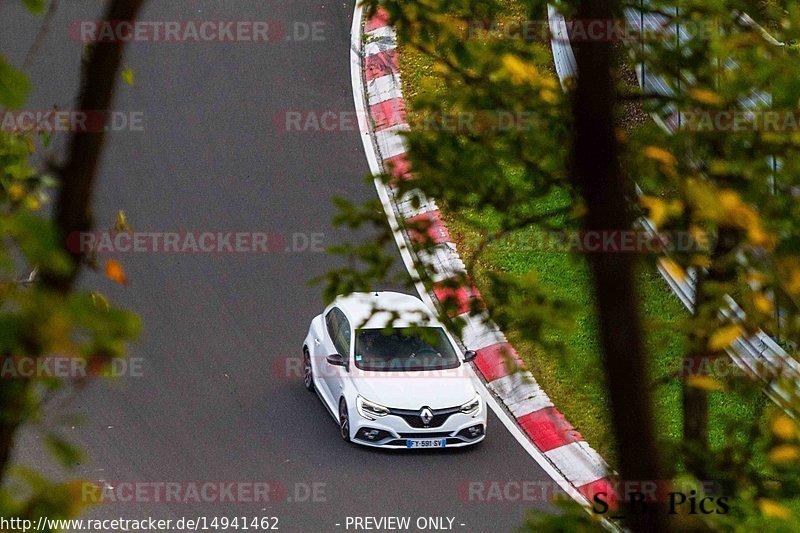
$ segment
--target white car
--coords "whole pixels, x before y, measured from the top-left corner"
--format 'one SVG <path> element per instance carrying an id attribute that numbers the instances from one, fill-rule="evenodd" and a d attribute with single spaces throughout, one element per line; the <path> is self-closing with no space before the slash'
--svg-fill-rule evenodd
<path id="1" fill-rule="evenodd" d="M 346 441 L 386 448 L 436 448 L 469 446 L 485 439 L 487 411 L 467 363 L 475 358 L 475 352 L 467 351 L 463 358 L 453 338 L 422 301 L 412 296 L 393 292 L 353 293 L 339 297 L 312 321 L 303 348 L 304 383 L 307 389 L 315 391 L 339 425 L 340 435 Z"/>

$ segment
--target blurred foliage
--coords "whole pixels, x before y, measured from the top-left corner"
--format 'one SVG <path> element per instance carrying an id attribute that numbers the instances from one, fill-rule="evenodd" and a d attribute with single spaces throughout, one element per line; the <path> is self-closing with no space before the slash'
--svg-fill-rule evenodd
<path id="1" fill-rule="evenodd" d="M 38 280 L 42 272 L 62 273 L 71 268 L 71 258 L 64 252 L 58 232 L 50 219 L 50 194 L 58 184 L 57 179 L 43 172 L 34 165 L 38 139 L 46 146 L 50 138 L 37 139 L 33 132 L 0 131 L 0 365 L 0 484 L 0 517 L 35 519 L 39 517 L 64 518 L 75 516 L 84 506 L 76 484 L 50 481 L 31 468 L 18 465 L 12 456 L 16 431 L 24 425 L 44 433 L 42 441 L 53 458 L 65 469 L 73 468 L 81 460 L 82 452 L 52 429 L 40 425 L 42 403 L 60 387 L 81 387 L 83 377 L 67 382 L 63 378 L 40 375 L 25 377 L 14 371 L 14 362 L 20 358 L 35 360 L 52 356 L 77 358 L 93 371 L 106 368 L 114 359 L 125 356 L 127 344 L 140 332 L 140 321 L 134 313 L 108 305 L 108 300 L 100 294 L 77 289 L 66 294 L 49 290 Z M 0 55 L 0 113 L 24 106 L 32 85 L 26 75 L 12 66 Z M 42 14 L 47 4 L 44 0 L 22 0 L 33 14 Z M 119 269 L 114 275 L 120 280 L 123 275 Z"/>

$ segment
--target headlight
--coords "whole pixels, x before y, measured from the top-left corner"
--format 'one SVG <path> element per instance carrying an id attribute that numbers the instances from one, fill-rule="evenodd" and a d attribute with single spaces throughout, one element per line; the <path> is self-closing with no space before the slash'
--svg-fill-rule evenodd
<path id="1" fill-rule="evenodd" d="M 460 409 L 462 413 L 470 415 L 475 415 L 480 412 L 481 406 L 481 400 L 480 396 L 476 394 L 474 398 L 468 402 L 462 405 Z"/>
<path id="2" fill-rule="evenodd" d="M 383 406 L 370 401 L 358 395 L 356 403 L 358 412 L 361 416 L 372 421 L 376 418 L 385 416 L 389 414 L 389 409 Z"/>

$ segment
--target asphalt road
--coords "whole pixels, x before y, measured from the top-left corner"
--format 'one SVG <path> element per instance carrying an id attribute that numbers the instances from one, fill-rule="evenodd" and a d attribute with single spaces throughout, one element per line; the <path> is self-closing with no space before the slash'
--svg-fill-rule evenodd
<path id="1" fill-rule="evenodd" d="M 339 440 L 336 426 L 316 396 L 304 390 L 299 377 L 287 376 L 281 360 L 298 355 L 309 321 L 323 306 L 320 288 L 306 286 L 306 281 L 338 264 L 336 258 L 317 252 L 292 253 L 203 255 L 147 253 L 120 256 L 131 284 L 122 288 L 94 273 L 83 276 L 82 285 L 103 290 L 114 303 L 138 312 L 145 329 L 130 355 L 143 360 L 142 377 L 124 377 L 111 383 L 97 380 L 78 393 L 49 404 L 44 427 L 56 427 L 86 451 L 88 460 L 65 473 L 41 453 L 41 426 L 25 428 L 16 450 L 16 460 L 57 476 L 123 481 L 270 480 L 292 492 L 315 483 L 322 489 L 315 501 L 260 504 L 207 504 L 105 503 L 89 509 L 87 517 L 279 516 L 282 531 L 344 531 L 346 516 L 454 516 L 454 529 L 466 531 L 509 531 L 518 527 L 531 503 L 468 503 L 459 498 L 457 489 L 469 480 L 548 480 L 547 476 L 492 415 L 487 440 L 479 448 L 439 453 L 388 453 L 349 445 Z M 299 42 L 183 44 L 135 43 L 128 47 L 124 64 L 136 74 L 134 87 L 120 82 L 114 108 L 143 113 L 144 131 L 110 133 L 96 191 L 97 226 L 109 230 L 119 209 L 124 209 L 132 226 L 139 231 L 261 231 L 324 235 L 325 246 L 356 236 L 331 228 L 332 198 L 337 195 L 360 201 L 375 198 L 375 190 L 363 180 L 368 170 L 358 132 L 288 133 L 275 128 L 275 116 L 287 110 L 353 110 L 348 51 L 353 1 L 194 1 L 150 0 L 141 19 L 277 20 L 287 24 L 323 23 L 324 40 Z M 73 21 L 100 17 L 101 2 L 62 0 L 52 25 L 30 69 L 35 88 L 26 108 L 74 107 L 82 45 L 67 38 Z M 0 0 L 0 50 L 19 67 L 41 22 L 13 0 Z M 84 419 L 79 425 L 64 421 L 75 414 Z"/>

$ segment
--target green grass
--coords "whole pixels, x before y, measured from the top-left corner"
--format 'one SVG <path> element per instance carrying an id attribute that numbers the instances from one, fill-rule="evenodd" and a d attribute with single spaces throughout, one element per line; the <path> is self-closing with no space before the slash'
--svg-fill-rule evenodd
<path id="1" fill-rule="evenodd" d="M 549 340 L 562 342 L 567 348 L 564 354 L 544 353 L 522 338 L 519 331 L 509 330 L 505 332 L 533 374 L 558 408 L 595 449 L 613 464 L 615 453 L 608 415 L 609 406 L 604 384 L 594 309 L 593 290 L 587 264 L 579 254 L 544 252 L 521 247 L 516 243 L 525 241 L 524 234 L 510 242 L 497 241 L 489 245 L 475 264 L 473 274 L 477 286 L 484 294 L 488 293 L 487 272 L 503 272 L 515 274 L 535 273 L 542 288 L 554 298 L 568 302 L 574 311 L 570 329 L 549 331 Z M 685 313 L 676 296 L 672 295 L 656 270 L 643 264 L 638 276 L 643 303 L 643 313 L 647 335 L 647 347 L 655 377 L 661 377 L 674 370 L 683 350 L 684 335 L 674 333 Z M 675 383 L 656 388 L 656 424 L 664 433 L 663 437 L 673 440 L 680 434 L 679 385 Z M 474 220 L 474 214 L 454 212 L 443 207 L 443 215 L 456 243 L 477 242 L 480 236 L 468 220 Z M 474 250 L 459 245 L 463 259 L 469 263 L 473 258 Z M 491 227 L 492 220 L 481 219 L 481 223 Z M 555 199 L 552 206 L 542 205 L 543 209 L 558 207 Z M 538 231 L 535 226 L 526 231 Z"/>

